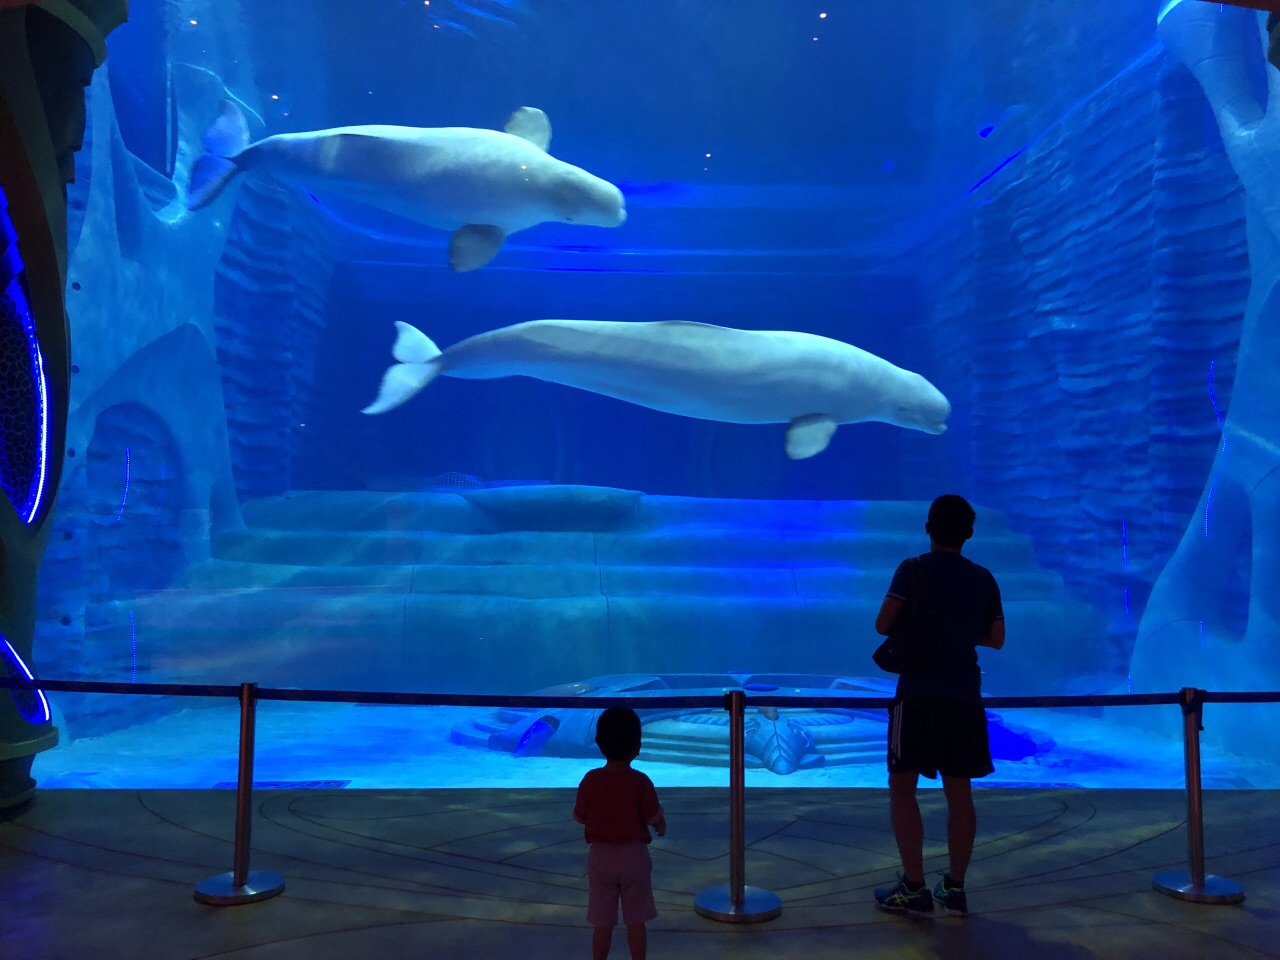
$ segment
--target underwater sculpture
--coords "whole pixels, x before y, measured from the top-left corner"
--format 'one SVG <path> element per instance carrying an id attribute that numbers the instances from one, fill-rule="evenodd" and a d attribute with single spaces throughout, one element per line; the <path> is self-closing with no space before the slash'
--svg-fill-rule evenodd
<path id="1" fill-rule="evenodd" d="M 874 420 L 934 434 L 944 433 L 951 404 L 927 379 L 849 344 L 808 333 L 785 331 L 748 331 L 686 321 L 632 322 L 564 320 L 536 320 L 478 334 L 441 352 L 425 334 L 408 324 L 397 321 L 398 336 L 392 352 L 396 362 L 384 375 L 377 399 L 362 411 L 368 414 L 383 413 L 407 401 L 440 375 L 466 379 L 490 379 L 521 375 L 583 389 L 664 412 L 700 419 L 743 424 L 789 423 L 785 450 L 792 459 L 806 459 L 825 449 L 839 424 Z"/>
<path id="2" fill-rule="evenodd" d="M 269 173 L 301 183 L 313 193 L 352 200 L 402 216 L 431 227 L 454 230 L 448 253 L 451 267 L 461 273 L 487 265 L 508 235 L 546 221 L 615 227 L 626 221 L 625 198 L 616 186 L 546 153 L 552 132 L 545 112 L 525 106 L 512 113 L 502 131 L 462 127 L 426 128 L 380 125 L 353 126 L 271 136 L 251 144 L 244 115 L 234 103 L 226 100 L 218 118 L 203 136 L 204 153 L 193 165 L 186 205 L 193 211 L 211 203 L 237 174 L 253 171 Z"/>
<path id="3" fill-rule="evenodd" d="M 749 769 L 767 769 L 780 776 L 818 767 L 884 765 L 884 739 L 888 716 L 884 710 L 859 707 L 855 698 L 892 696 L 894 681 L 877 678 L 779 673 L 759 674 L 612 674 L 540 689 L 533 695 L 561 697 L 633 697 L 645 728 L 641 759 L 671 763 L 728 766 L 729 758 L 728 714 L 722 709 L 643 708 L 646 696 L 716 696 L 737 687 L 755 695 L 850 697 L 849 707 L 749 707 L 744 722 L 745 765 Z M 598 709 L 505 708 L 453 724 L 449 739 L 451 743 L 509 753 L 518 758 L 534 756 L 589 757 L 599 754 L 594 739 Z M 1043 754 L 1054 746 L 1052 739 L 1019 732 L 1005 725 L 1000 715 L 989 713 L 992 755 L 998 759 L 1017 761 Z"/>
<path id="4" fill-rule="evenodd" d="M 1222 439 L 1196 510 L 1174 554 L 1159 575 L 1144 611 L 1130 667 L 1134 690 L 1165 690 L 1191 685 L 1221 689 L 1276 689 L 1280 684 L 1280 454 L 1280 282 L 1280 70 L 1263 62 L 1266 40 L 1256 13 L 1210 4 L 1174 1 L 1161 14 L 1157 33 L 1166 48 L 1192 70 L 1217 118 L 1226 154 L 1243 187 L 1246 201 L 1246 230 L 1252 278 L 1240 339 L 1236 375 L 1229 408 L 1222 424 Z M 1275 714 L 1270 708 L 1237 707 L 1216 717 L 1209 728 L 1239 751 L 1245 742 L 1280 751 Z M 1231 582 L 1240 552 L 1247 554 L 1250 588 L 1247 627 L 1233 630 L 1228 608 Z M 1267 99 L 1261 101 L 1253 79 L 1265 70 Z"/>

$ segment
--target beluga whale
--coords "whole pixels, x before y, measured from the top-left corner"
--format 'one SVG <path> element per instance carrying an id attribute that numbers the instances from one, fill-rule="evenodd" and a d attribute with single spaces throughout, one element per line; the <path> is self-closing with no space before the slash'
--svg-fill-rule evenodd
<path id="1" fill-rule="evenodd" d="M 379 415 L 404 403 L 441 375 L 472 380 L 525 376 L 594 392 L 660 411 L 698 419 L 743 424 L 788 423 L 785 450 L 790 459 L 807 459 L 825 450 L 839 425 L 874 420 L 933 434 L 944 433 L 951 404 L 928 380 L 848 343 L 808 333 L 788 331 L 751 331 L 687 321 L 624 322 L 547 319 L 522 323 L 475 335 L 441 351 L 424 333 L 407 323 L 397 322 L 392 365 L 384 374 L 377 398 L 361 412 Z"/>
<path id="2" fill-rule="evenodd" d="M 225 100 L 218 118 L 203 135 L 204 153 L 193 163 L 186 204 L 193 211 L 210 204 L 239 173 L 264 172 L 297 182 L 319 199 L 332 196 L 394 213 L 430 227 L 452 230 L 448 263 L 459 273 L 483 267 L 495 256 L 506 236 L 547 221 L 616 228 L 626 220 L 625 198 L 617 186 L 548 154 L 552 128 L 544 111 L 524 106 L 511 113 L 503 131 L 464 127 L 424 128 L 382 125 L 349 126 L 302 133 L 279 134 L 251 143 L 244 115 L 235 103 Z"/>

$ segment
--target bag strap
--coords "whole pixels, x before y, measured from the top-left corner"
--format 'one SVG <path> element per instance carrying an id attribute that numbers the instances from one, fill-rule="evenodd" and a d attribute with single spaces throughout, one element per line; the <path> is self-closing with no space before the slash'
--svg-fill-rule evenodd
<path id="1" fill-rule="evenodd" d="M 914 619 L 918 611 L 919 605 L 920 584 L 921 580 L 919 573 L 919 557 L 913 557 L 909 559 L 909 580 L 911 587 L 911 595 L 910 599 L 911 613 L 914 624 Z"/>

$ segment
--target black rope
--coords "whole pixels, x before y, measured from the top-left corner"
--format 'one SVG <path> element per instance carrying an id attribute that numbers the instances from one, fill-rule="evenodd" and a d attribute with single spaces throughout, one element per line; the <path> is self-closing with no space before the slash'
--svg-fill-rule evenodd
<path id="1" fill-rule="evenodd" d="M 499 708 L 601 709 L 613 706 L 629 706 L 645 709 L 723 709 L 724 695 L 688 696 L 516 696 L 258 688 L 257 699 L 282 701 Z M 0 677 L 0 689 L 158 696 L 238 698 L 239 685 L 215 685 L 111 682 Z M 1181 703 L 1183 694 L 1179 693 L 997 697 L 984 698 L 983 705 L 992 708 L 1057 708 L 1171 705 Z M 754 695 L 748 691 L 747 704 L 754 707 L 860 709 L 888 708 L 893 698 L 861 696 L 800 696 Z M 1280 703 L 1280 691 L 1205 692 L 1197 691 L 1203 703 Z"/>

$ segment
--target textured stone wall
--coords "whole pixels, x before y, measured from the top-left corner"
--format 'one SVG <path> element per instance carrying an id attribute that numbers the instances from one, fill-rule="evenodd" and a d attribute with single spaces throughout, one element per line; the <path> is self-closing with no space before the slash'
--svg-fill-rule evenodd
<path id="1" fill-rule="evenodd" d="M 217 354 L 222 376 L 236 488 L 242 500 L 286 491 L 296 484 L 298 438 L 315 395 L 316 347 L 324 321 L 330 274 L 339 252 L 333 249 L 324 215 L 297 190 L 264 178 L 242 178 L 226 249 L 218 264 L 215 285 L 215 313 Z"/>
<path id="2" fill-rule="evenodd" d="M 941 362 L 937 383 L 956 405 L 950 460 L 916 446 L 916 465 L 1007 514 L 1013 527 L 1033 537 L 1040 562 L 1062 574 L 1073 592 L 1106 612 L 1113 659 L 1103 670 L 1122 678 L 1143 604 L 1193 510 L 1220 437 L 1220 421 L 1229 405 L 1241 319 L 1249 281 L 1241 192 L 1203 98 L 1189 74 L 1165 56 L 1147 56 L 1034 140 L 1025 153 L 941 221 L 916 258 L 931 309 L 920 336 Z"/>

